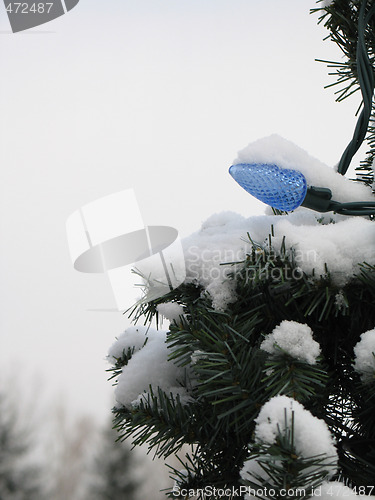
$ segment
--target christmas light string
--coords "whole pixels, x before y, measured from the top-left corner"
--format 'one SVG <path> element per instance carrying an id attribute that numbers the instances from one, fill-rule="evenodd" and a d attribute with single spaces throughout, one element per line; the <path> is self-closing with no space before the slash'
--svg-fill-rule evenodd
<path id="1" fill-rule="evenodd" d="M 304 175 L 296 169 L 284 169 L 275 164 L 254 163 L 254 164 L 243 163 L 230 166 L 229 174 L 248 192 L 258 199 L 278 210 L 291 211 L 301 206 L 320 212 L 327 212 L 332 211 L 343 215 L 354 216 L 375 216 L 375 201 L 348 202 L 343 203 L 332 200 L 332 193 L 329 188 L 323 187 L 308 186 Z M 356 53 L 356 64 L 357 76 L 362 96 L 363 108 L 356 125 L 352 139 L 342 155 L 337 168 L 337 172 L 342 175 L 346 173 L 353 157 L 360 147 L 366 136 L 371 115 L 374 90 L 375 84 L 373 68 L 367 52 L 365 37 L 366 29 L 375 13 L 375 4 L 372 5 L 366 15 L 367 0 L 363 0 L 359 11 L 358 22 L 358 37 Z"/>

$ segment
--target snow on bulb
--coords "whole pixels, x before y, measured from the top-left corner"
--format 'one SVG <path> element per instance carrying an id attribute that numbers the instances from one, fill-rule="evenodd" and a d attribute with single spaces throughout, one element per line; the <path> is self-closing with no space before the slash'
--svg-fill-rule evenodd
<path id="1" fill-rule="evenodd" d="M 274 208 L 289 212 L 301 206 L 317 211 L 321 213 L 340 209 L 340 204 L 357 202 L 366 203 L 362 200 L 373 200 L 372 193 L 368 187 L 354 183 L 333 169 L 322 163 L 294 144 L 275 134 L 274 135 L 255 141 L 239 152 L 237 157 L 230 168 L 229 173 L 243 189 L 261 201 Z M 372 208 L 372 202 L 368 202 Z"/>

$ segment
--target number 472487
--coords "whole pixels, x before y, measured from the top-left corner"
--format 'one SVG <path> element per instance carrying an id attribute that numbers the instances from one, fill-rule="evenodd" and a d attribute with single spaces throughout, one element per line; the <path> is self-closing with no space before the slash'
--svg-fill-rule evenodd
<path id="1" fill-rule="evenodd" d="M 34 3 L 30 5 L 26 3 L 19 2 L 10 2 L 6 7 L 6 11 L 9 13 L 20 13 L 24 14 L 31 13 L 37 13 L 42 14 L 46 13 L 48 14 L 53 6 L 53 3 Z"/>

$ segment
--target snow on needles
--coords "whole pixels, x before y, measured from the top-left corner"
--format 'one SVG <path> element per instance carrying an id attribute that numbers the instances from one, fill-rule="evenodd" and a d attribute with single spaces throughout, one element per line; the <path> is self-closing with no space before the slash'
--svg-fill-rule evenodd
<path id="1" fill-rule="evenodd" d="M 129 327 L 110 348 L 108 359 L 113 362 L 114 358 L 121 356 L 123 351 L 135 347 L 135 351 L 128 363 L 122 368 L 122 372 L 118 378 L 118 383 L 115 390 L 115 395 L 117 403 L 129 409 L 138 405 L 141 400 L 147 398 L 151 387 L 156 396 L 158 387 L 168 394 L 179 395 L 182 404 L 189 402 L 190 397 L 186 389 L 179 384 L 185 380 L 186 370 L 169 361 L 168 357 L 171 351 L 166 345 L 166 332 L 150 328 L 146 330 L 146 327 Z M 147 331 L 147 343 L 145 335 Z"/>
<path id="2" fill-rule="evenodd" d="M 316 364 L 318 356 L 320 355 L 320 346 L 313 338 L 313 333 L 311 329 L 308 325 L 299 323 L 294 321 L 290 321 L 284 320 L 269 334 L 265 338 L 259 348 L 271 354 L 276 355 L 280 354 L 280 349 L 294 358 L 298 360 L 312 365 Z"/>
<path id="3" fill-rule="evenodd" d="M 289 397 L 281 395 L 271 398 L 262 408 L 256 420 L 255 437 L 255 441 L 270 445 L 276 443 L 279 431 L 285 433 L 292 421 L 292 411 L 294 414 L 294 445 L 297 453 L 305 458 L 313 457 L 319 455 L 325 455 L 327 458 L 327 464 L 334 464 L 337 460 L 337 455 L 333 439 L 326 423 L 322 420 L 314 416 L 297 401 Z M 287 426 L 285 419 L 285 414 L 287 419 Z"/>
<path id="4" fill-rule="evenodd" d="M 184 312 L 183 307 L 179 304 L 172 302 L 167 302 L 165 303 L 159 304 L 157 305 L 157 309 L 158 313 L 162 315 L 164 317 L 171 322 L 176 321 L 174 322 L 178 322 L 181 316 L 184 316 Z"/>
<path id="5" fill-rule="evenodd" d="M 246 218 L 230 211 L 211 216 L 198 232 L 183 240 L 186 270 L 186 282 L 191 282 L 201 286 L 210 294 L 215 308 L 223 310 L 236 299 L 234 280 L 227 279 L 229 274 L 242 264 L 235 266 L 230 263 L 244 261 L 246 254 L 251 254 L 252 244 L 247 235 L 256 243 L 266 249 L 273 225 L 272 245 L 275 253 L 280 251 L 284 237 L 287 250 L 293 249 L 294 259 L 297 266 L 310 277 L 314 271 L 316 280 L 325 275 L 327 267 L 332 281 L 338 287 L 344 287 L 359 270 L 359 264 L 365 262 L 375 265 L 375 223 L 365 218 L 340 216 L 332 214 L 326 215 L 321 224 L 322 215 L 307 209 L 301 208 L 286 216 L 263 215 Z"/>
<path id="6" fill-rule="evenodd" d="M 277 439 L 280 433 L 284 435 L 290 430 L 293 414 L 294 416 L 294 446 L 296 454 L 300 457 L 307 459 L 320 456 L 327 471 L 327 478 L 332 477 L 336 471 L 338 459 L 333 437 L 331 435 L 327 425 L 324 421 L 314 416 L 299 403 L 293 399 L 286 396 L 277 396 L 270 399 L 262 408 L 256 420 L 256 425 L 254 434 L 256 442 L 266 445 L 273 445 L 277 443 Z M 251 458 L 245 462 L 240 476 L 245 480 L 257 476 L 269 479 L 266 472 L 261 468 L 256 459 Z M 312 466 L 309 472 L 314 473 L 315 467 L 319 469 L 320 465 Z"/>
<path id="7" fill-rule="evenodd" d="M 143 346 L 147 339 L 146 335 L 148 328 L 145 326 L 131 326 L 124 331 L 117 339 L 112 345 L 109 349 L 107 358 L 109 362 L 115 364 L 117 359 L 122 357 L 124 353 L 126 354 L 129 347 L 135 351 L 140 350 Z"/>
<path id="8" fill-rule="evenodd" d="M 362 333 L 361 339 L 354 348 L 355 359 L 354 364 L 354 369 L 361 375 L 361 379 L 364 384 L 374 382 L 375 380 L 375 329 Z"/>

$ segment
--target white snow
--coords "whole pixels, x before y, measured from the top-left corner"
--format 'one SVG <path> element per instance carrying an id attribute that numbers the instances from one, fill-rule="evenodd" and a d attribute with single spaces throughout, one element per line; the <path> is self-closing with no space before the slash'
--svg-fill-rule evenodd
<path id="1" fill-rule="evenodd" d="M 157 307 L 157 311 L 165 318 L 171 322 L 174 321 L 178 322 L 181 316 L 184 316 L 184 312 L 183 307 L 179 304 L 172 302 L 166 302 L 168 303 L 163 303 L 158 305 Z"/>
<path id="2" fill-rule="evenodd" d="M 243 260 L 246 254 L 245 250 L 250 251 L 251 246 L 242 239 L 246 237 L 245 218 L 232 212 L 226 212 L 219 214 L 215 214 L 203 223 L 201 230 L 182 241 L 185 255 L 187 282 L 193 282 L 202 286 L 210 294 L 213 301 L 213 306 L 217 309 L 224 309 L 228 304 L 236 299 L 234 291 L 235 283 L 228 281 L 224 282 L 228 272 L 234 269 L 229 265 L 223 267 L 223 263 Z"/>
<path id="3" fill-rule="evenodd" d="M 299 403 L 295 400 L 286 396 L 276 396 L 268 401 L 262 408 L 256 420 L 255 438 L 257 442 L 261 442 L 267 444 L 274 444 L 278 435 L 278 426 L 282 432 L 285 432 L 285 410 L 287 417 L 288 425 L 291 426 L 292 416 L 292 412 L 294 412 L 294 442 L 297 453 L 305 458 L 322 454 L 327 455 L 327 463 L 331 463 L 337 460 L 337 456 L 334 441 L 326 424 L 324 421 L 314 416 Z"/>
<path id="4" fill-rule="evenodd" d="M 276 396 L 268 401 L 262 408 L 256 420 L 256 426 L 254 434 L 256 442 L 271 445 L 275 443 L 278 436 L 279 432 L 284 433 L 291 428 L 292 414 L 294 414 L 294 444 L 297 455 L 304 458 L 314 457 L 320 454 L 323 459 L 328 471 L 327 478 L 332 477 L 336 471 L 336 467 L 338 458 L 333 439 L 325 422 L 314 416 L 299 403 L 293 399 L 286 396 Z M 255 474 L 266 479 L 266 474 L 255 459 L 249 459 L 245 463 L 241 473 L 241 478 L 246 479 Z M 287 420 L 286 426 L 285 415 Z"/>
<path id="5" fill-rule="evenodd" d="M 145 326 L 131 326 L 122 333 L 119 336 L 109 349 L 107 359 L 112 365 L 116 362 L 116 358 L 120 358 L 125 350 L 125 354 L 129 347 L 135 351 L 137 351 L 142 348 L 146 340 L 146 335 L 149 328 Z"/>
<path id="6" fill-rule="evenodd" d="M 168 394 L 179 395 L 183 404 L 190 401 L 190 397 L 186 389 L 179 384 L 185 380 L 185 369 L 178 367 L 174 362 L 167 360 L 171 350 L 167 348 L 165 331 L 149 328 L 147 332 L 147 343 L 142 347 L 145 337 L 138 331 L 138 335 L 143 341 L 142 343 L 138 342 L 138 349 L 133 355 L 126 366 L 124 366 L 118 379 L 118 383 L 115 389 L 115 395 L 117 403 L 124 406 L 129 409 L 138 405 L 142 398 L 146 398 L 151 386 L 155 395 L 157 395 L 157 388 L 159 387 Z M 134 341 L 138 341 L 133 326 L 124 332 L 119 338 L 118 345 L 114 344 L 110 350 L 110 357 L 125 348 L 134 346 Z"/>
<path id="7" fill-rule="evenodd" d="M 279 348 L 294 358 L 305 363 L 312 365 L 316 364 L 318 356 L 320 355 L 320 346 L 313 338 L 313 333 L 311 329 L 308 325 L 299 323 L 294 321 L 290 321 L 284 320 L 269 334 L 265 338 L 259 348 L 271 354 L 280 354 Z"/>
<path id="8" fill-rule="evenodd" d="M 191 355 L 191 361 L 190 359 L 191 365 L 195 365 L 198 361 L 202 359 L 206 359 L 208 356 L 209 355 L 205 352 L 200 350 L 195 350 Z"/>
<path id="9" fill-rule="evenodd" d="M 346 303 L 344 295 L 342 290 L 341 290 L 336 294 L 335 299 L 335 304 L 339 310 L 342 310 L 346 305 Z"/>
<path id="10" fill-rule="evenodd" d="M 322 215 L 306 209 L 300 209 L 286 216 L 263 215 L 246 218 L 231 211 L 213 215 L 203 224 L 201 229 L 183 241 L 187 275 L 186 282 L 192 282 L 200 285 L 210 294 L 216 309 L 223 309 L 236 300 L 235 284 L 226 278 L 234 268 L 229 264 L 221 264 L 244 260 L 246 253 L 250 253 L 252 245 L 247 236 L 249 232 L 252 240 L 265 248 L 273 225 L 274 230 L 273 245 L 275 251 L 279 253 L 284 235 L 287 250 L 293 248 L 296 265 L 310 276 L 314 269 L 316 279 L 326 275 L 326 264 L 336 287 L 343 287 L 359 270 L 358 264 L 365 261 L 375 265 L 375 224 L 366 218 L 358 217 L 347 217 L 330 214 L 324 216 L 324 224 L 317 222 Z M 276 277 L 279 272 L 270 268 L 269 277 Z M 335 223 L 328 223 L 331 219 Z"/>
<path id="11" fill-rule="evenodd" d="M 308 186 L 323 187 L 331 189 L 332 193 L 332 199 L 340 202 L 363 201 L 374 199 L 371 188 L 364 185 L 352 181 L 338 173 L 332 168 L 321 162 L 293 143 L 275 134 L 261 139 L 250 144 L 239 152 L 233 164 L 244 163 L 267 164 L 275 164 L 283 169 L 289 169 L 298 170 L 305 176 Z"/>
<path id="12" fill-rule="evenodd" d="M 355 359 L 354 364 L 354 369 L 361 375 L 361 379 L 363 383 L 369 383 L 375 381 L 375 329 L 366 332 L 361 335 L 361 339 L 354 348 Z"/>

